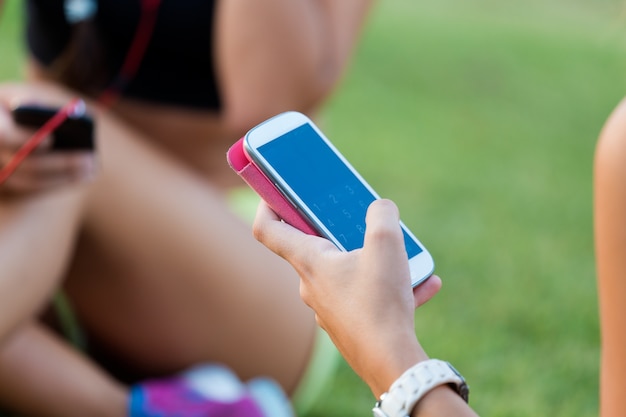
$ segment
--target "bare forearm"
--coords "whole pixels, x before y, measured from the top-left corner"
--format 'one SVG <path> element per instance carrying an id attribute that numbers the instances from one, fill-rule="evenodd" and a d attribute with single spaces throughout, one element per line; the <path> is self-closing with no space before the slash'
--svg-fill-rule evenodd
<path id="1" fill-rule="evenodd" d="M 379 365 L 373 361 L 368 368 L 373 372 L 364 378 L 378 399 L 383 392 L 386 392 L 396 379 L 402 375 L 406 370 L 417 363 L 429 359 L 417 341 L 414 343 L 392 344 L 396 346 L 404 346 L 400 349 L 375 357 L 389 358 Z M 449 416 L 460 417 L 476 417 L 477 415 L 459 395 L 451 389 L 445 385 L 436 388 L 426 394 L 418 403 L 411 413 L 411 417 L 445 417 Z"/>
<path id="2" fill-rule="evenodd" d="M 125 415 L 127 393 L 125 388 L 113 380 L 102 371 L 52 334 L 39 324 L 32 322 L 17 329 L 0 348 L 0 404 L 21 414 L 46 417 L 80 417 L 84 416 L 103 417 L 121 417 Z"/>
<path id="3" fill-rule="evenodd" d="M 477 417 L 477 414 L 465 403 L 461 397 L 447 386 L 441 386 L 434 389 L 424 396 L 416 406 L 411 414 L 412 417 Z"/>
<path id="4" fill-rule="evenodd" d="M 70 188 L 64 190 L 30 197 L 2 198 L 0 202 L 0 302 L 3 309 L 0 318 L 0 341 L 19 323 L 32 318 L 50 296 L 57 285 L 67 264 L 68 258 L 72 249 L 74 237 L 78 227 L 84 189 Z"/>

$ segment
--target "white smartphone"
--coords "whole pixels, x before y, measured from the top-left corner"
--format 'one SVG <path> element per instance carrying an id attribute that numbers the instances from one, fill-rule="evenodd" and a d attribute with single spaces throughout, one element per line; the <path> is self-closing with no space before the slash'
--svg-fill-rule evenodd
<path id="1" fill-rule="evenodd" d="M 292 203 L 306 221 L 323 236 L 329 239 L 341 250 L 348 251 L 362 247 L 364 242 L 365 218 L 368 206 L 379 196 L 307 116 L 297 112 L 286 112 L 271 118 L 250 130 L 244 138 L 244 151 L 253 162 L 288 200 Z M 408 256 L 413 287 L 420 284 L 434 272 L 434 261 L 427 250 L 402 222 L 400 222 L 404 235 L 406 251 Z"/>

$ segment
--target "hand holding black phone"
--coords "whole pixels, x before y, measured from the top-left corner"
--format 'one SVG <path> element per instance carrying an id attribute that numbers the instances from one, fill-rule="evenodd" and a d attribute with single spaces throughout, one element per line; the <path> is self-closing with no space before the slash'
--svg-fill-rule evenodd
<path id="1" fill-rule="evenodd" d="M 48 187 L 87 180 L 93 177 L 95 165 L 93 161 L 94 156 L 94 121 L 86 112 L 85 103 L 79 99 L 74 99 L 61 108 L 48 107 L 35 104 L 20 105 L 11 110 L 12 117 L 16 124 L 33 129 L 34 133 L 6 160 L 6 153 L 0 164 L 0 184 L 3 192 L 20 193 L 29 192 Z M 50 151 L 48 156 L 39 155 L 47 160 L 54 160 L 58 162 L 49 166 L 54 166 L 53 181 L 46 177 L 46 170 L 42 171 L 42 158 L 28 160 L 31 166 L 26 175 L 27 181 L 21 180 L 9 181 L 13 174 L 31 153 L 50 135 L 53 141 L 46 149 Z"/>
<path id="2" fill-rule="evenodd" d="M 94 122 L 91 116 L 87 114 L 84 108 L 74 112 L 52 133 L 53 142 L 50 151 L 85 151 L 94 150 Z M 12 111 L 13 118 L 16 123 L 25 127 L 40 128 L 58 112 L 58 108 L 51 107 L 34 104 L 28 104 L 15 107 Z"/>

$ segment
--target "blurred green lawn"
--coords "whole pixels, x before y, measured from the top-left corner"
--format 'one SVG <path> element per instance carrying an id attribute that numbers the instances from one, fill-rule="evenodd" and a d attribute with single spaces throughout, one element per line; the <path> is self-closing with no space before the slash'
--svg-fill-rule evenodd
<path id="1" fill-rule="evenodd" d="M 626 23 L 622 0 L 557 0 L 549 1 L 442 0 L 427 3 L 408 0 L 388 0 L 377 3 L 346 79 L 324 110 L 320 123 L 327 134 L 382 195 L 398 202 L 404 220 L 430 249 L 445 286 L 438 296 L 417 312 L 417 333 L 430 355 L 451 361 L 467 377 L 472 389 L 471 403 L 482 416 L 547 416 L 587 417 L 597 415 L 599 342 L 592 234 L 591 175 L 594 144 L 605 119 L 626 91 Z M 313 416 L 342 417 L 369 415 L 374 400 L 367 388 L 344 363 L 339 373 L 313 412 Z M 19 28 L 15 0 L 8 0 L 8 8 L 0 23 L 0 80 L 19 77 L 17 57 L 22 53 L 15 39 Z"/>

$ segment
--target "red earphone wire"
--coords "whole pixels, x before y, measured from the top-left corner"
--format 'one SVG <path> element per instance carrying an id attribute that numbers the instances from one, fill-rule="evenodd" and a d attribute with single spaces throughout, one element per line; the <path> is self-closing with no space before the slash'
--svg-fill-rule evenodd
<path id="1" fill-rule="evenodd" d="M 141 0 L 141 15 L 137 28 L 121 69 L 119 73 L 107 89 L 105 89 L 97 99 L 103 108 L 109 108 L 118 100 L 125 86 L 135 75 L 144 56 L 153 33 L 161 0 Z M 79 99 L 74 99 L 62 108 L 24 143 L 0 171 L 0 187 L 4 183 L 23 161 L 46 137 L 54 132 L 76 109 L 78 105 L 83 102 Z"/>
<path id="2" fill-rule="evenodd" d="M 77 108 L 83 102 L 79 99 L 74 99 L 63 107 L 50 119 L 26 142 L 18 150 L 8 162 L 0 171 L 0 185 L 4 183 L 23 161 L 41 142 L 64 122 Z"/>
<path id="3" fill-rule="evenodd" d="M 142 0 L 141 5 L 142 10 L 140 19 L 132 42 L 120 71 L 108 88 L 99 96 L 98 100 L 104 108 L 110 107 L 119 97 L 124 88 L 137 73 L 140 64 L 144 56 L 148 45 L 153 33 L 160 4 L 160 0 Z"/>

